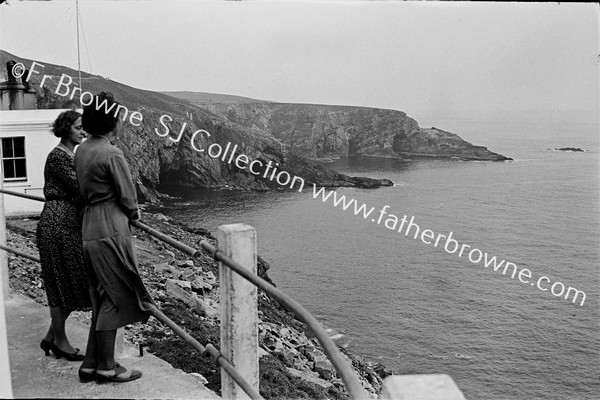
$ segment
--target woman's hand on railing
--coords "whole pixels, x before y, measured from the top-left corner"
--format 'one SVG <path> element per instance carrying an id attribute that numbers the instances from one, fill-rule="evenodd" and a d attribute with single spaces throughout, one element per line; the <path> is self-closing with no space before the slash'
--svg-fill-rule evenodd
<path id="1" fill-rule="evenodd" d="M 136 221 L 141 219 L 142 211 L 138 208 L 135 213 L 131 216 L 131 220 Z"/>

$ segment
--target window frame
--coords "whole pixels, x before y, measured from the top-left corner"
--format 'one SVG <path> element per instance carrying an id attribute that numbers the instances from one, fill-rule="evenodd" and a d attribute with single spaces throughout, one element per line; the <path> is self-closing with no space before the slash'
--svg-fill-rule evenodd
<path id="1" fill-rule="evenodd" d="M 27 158 L 26 143 L 25 136 L 11 136 L 9 137 L 2 137 L 0 143 L 2 154 L 1 160 L 2 164 L 4 182 L 25 182 L 28 180 L 27 167 Z M 5 175 L 7 170 L 4 167 L 4 163 L 7 161 L 12 161 L 13 163 L 14 177 L 7 178 Z M 23 156 L 15 156 L 15 143 L 16 139 L 21 139 L 23 142 Z M 17 176 L 16 160 L 24 160 L 25 163 L 24 168 L 24 176 Z M 12 148 L 12 152 L 11 156 L 7 157 L 4 152 L 5 148 L 4 144 L 6 140 L 11 139 Z"/>

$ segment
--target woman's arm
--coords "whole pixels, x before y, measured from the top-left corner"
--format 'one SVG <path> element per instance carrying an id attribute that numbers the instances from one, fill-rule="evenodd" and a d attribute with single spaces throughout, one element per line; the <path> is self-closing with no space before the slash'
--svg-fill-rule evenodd
<path id="1" fill-rule="evenodd" d="M 72 158 L 61 151 L 53 155 L 47 162 L 48 174 L 53 177 L 51 178 L 60 184 L 60 187 L 68 197 L 76 198 L 80 197 L 78 181 L 76 175 Z"/>
<path id="2" fill-rule="evenodd" d="M 115 185 L 117 195 L 117 199 L 122 209 L 130 219 L 138 219 L 139 217 L 137 197 L 136 191 L 128 165 L 122 153 L 115 153 L 110 156 L 108 165 L 110 174 L 111 174 Z"/>

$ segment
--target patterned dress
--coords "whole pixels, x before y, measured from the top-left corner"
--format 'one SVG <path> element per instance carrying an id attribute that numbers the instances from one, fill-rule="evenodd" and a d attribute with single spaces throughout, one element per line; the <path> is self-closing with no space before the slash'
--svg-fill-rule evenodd
<path id="1" fill-rule="evenodd" d="M 37 229 L 37 244 L 40 256 L 42 271 L 49 307 L 61 306 L 65 312 L 80 310 L 91 310 L 91 302 L 89 292 L 89 284 L 83 257 L 81 230 L 81 203 L 78 184 L 75 173 L 73 155 L 62 147 L 56 147 L 48 155 L 44 170 L 45 183 L 44 188 L 44 193 L 46 200 Z"/>

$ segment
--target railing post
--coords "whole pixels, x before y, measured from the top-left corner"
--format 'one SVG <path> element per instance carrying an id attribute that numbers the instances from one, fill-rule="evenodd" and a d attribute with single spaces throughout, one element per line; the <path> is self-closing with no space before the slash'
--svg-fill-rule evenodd
<path id="1" fill-rule="evenodd" d="M 0 258 L 2 286 L 5 301 L 8 298 L 9 292 L 9 281 L 8 260 L 8 256 L 6 251 L 0 249 Z M 0 244 L 6 246 L 6 240 L 7 238 L 6 229 L 5 210 L 4 205 L 4 194 L 0 194 Z M 3 189 L 4 176 L 3 165 L 0 165 L 0 189 Z M 2 158 L 2 147 L 0 143 L 0 161 Z"/>
<path id="2" fill-rule="evenodd" d="M 383 400 L 399 400 L 403 399 L 420 400 L 466 400 L 463 394 L 449 375 L 443 374 L 432 374 L 428 375 L 392 375 L 384 379 L 380 399 Z"/>
<path id="3" fill-rule="evenodd" d="M 221 352 L 234 366 L 249 384 L 259 391 L 258 334 L 258 291 L 255 285 L 245 279 L 220 262 L 219 265 L 221 321 L 220 346 Z M 219 244 L 219 251 L 230 257 L 236 262 L 253 273 L 257 274 L 257 261 L 256 230 L 251 226 L 244 224 L 220 225 L 217 232 L 217 237 Z M 248 395 L 244 392 L 226 372 L 222 370 L 221 375 L 222 397 L 226 399 L 249 399 Z"/>
<path id="4" fill-rule="evenodd" d="M 7 251 L 0 250 L 0 307 L 0 398 L 13 398 L 12 390 L 11 375 L 9 359 L 6 318 L 5 311 L 5 303 L 9 295 L 9 283 L 8 262 Z M 4 195 L 0 192 L 0 243 L 6 246 L 6 225 L 4 209 Z M 4 180 L 3 167 L 0 165 L 0 189 L 2 189 Z M 2 150 L 0 145 L 0 161 L 2 158 Z"/>

